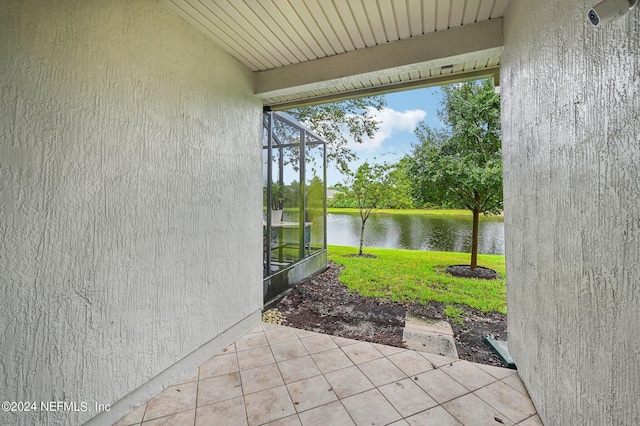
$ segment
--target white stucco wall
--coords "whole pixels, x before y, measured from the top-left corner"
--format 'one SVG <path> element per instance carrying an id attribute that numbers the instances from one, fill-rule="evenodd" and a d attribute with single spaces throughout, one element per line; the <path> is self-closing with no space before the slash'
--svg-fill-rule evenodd
<path id="1" fill-rule="evenodd" d="M 30 0 L 1 0 L 0 5 L 0 331 L 0 401 L 52 401 L 114 403 L 242 320 L 255 317 L 262 304 L 261 247 L 261 103 L 253 95 L 253 75 L 201 34 L 153 0 L 69 0 L 53 2 Z M 80 424 L 96 413 L 0 414 L 0 423 Z"/>
<path id="2" fill-rule="evenodd" d="M 596 1 L 538 1 L 514 0 L 505 19 L 505 48 L 501 66 L 505 208 L 509 346 L 525 383 L 545 425 L 640 425 L 640 192 L 640 9 L 602 28 L 594 28 L 586 21 L 586 12 Z"/>

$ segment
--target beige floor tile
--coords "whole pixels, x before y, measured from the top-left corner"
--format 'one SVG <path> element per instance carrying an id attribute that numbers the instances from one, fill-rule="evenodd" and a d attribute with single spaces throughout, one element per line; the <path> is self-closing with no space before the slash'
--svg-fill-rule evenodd
<path id="1" fill-rule="evenodd" d="M 302 425 L 298 416 L 299 415 L 292 415 L 272 422 L 266 423 L 265 426 L 302 426 Z"/>
<path id="2" fill-rule="evenodd" d="M 345 355 L 341 349 L 332 350 L 311 355 L 311 356 L 321 371 L 326 374 L 326 373 L 348 367 L 354 365 L 349 358 Z"/>
<path id="3" fill-rule="evenodd" d="M 515 423 L 522 421 L 536 413 L 535 408 L 529 398 L 511 387 L 501 382 L 497 382 L 475 391 L 474 394 L 506 416 Z"/>
<path id="4" fill-rule="evenodd" d="M 185 375 L 179 380 L 175 383 L 175 385 L 182 384 L 190 382 L 197 381 L 199 376 L 199 369 L 197 368 Z"/>
<path id="5" fill-rule="evenodd" d="M 475 364 L 475 365 L 499 380 L 501 380 L 507 377 L 517 373 L 517 371 L 513 369 L 505 368 L 482 364 Z"/>
<path id="6" fill-rule="evenodd" d="M 388 384 L 379 388 L 379 390 L 400 414 L 404 417 L 410 416 L 438 405 L 439 404 L 409 378 L 402 380 Z"/>
<path id="7" fill-rule="evenodd" d="M 145 412 L 148 404 L 144 404 L 131 412 L 116 423 L 114 426 L 124 426 L 137 425 L 141 423 L 144 417 Z"/>
<path id="8" fill-rule="evenodd" d="M 196 406 L 197 382 L 192 382 L 181 385 L 171 386 L 149 401 L 144 417 L 145 421 L 169 415 L 187 410 L 194 409 Z"/>
<path id="9" fill-rule="evenodd" d="M 518 424 L 518 426 L 543 426 L 543 424 L 539 416 L 537 414 L 529 418 Z"/>
<path id="10" fill-rule="evenodd" d="M 255 333 L 247 334 L 243 336 L 235 342 L 236 349 L 238 352 L 265 346 L 267 346 L 268 342 L 266 336 L 264 332 L 260 331 Z"/>
<path id="11" fill-rule="evenodd" d="M 489 405 L 473 394 L 468 394 L 441 405 L 445 409 L 459 421 L 466 426 L 472 426 L 501 425 L 508 426 L 514 424 L 505 415 Z"/>
<path id="12" fill-rule="evenodd" d="M 302 329 L 292 328 L 298 336 L 299 338 L 303 338 L 315 336 L 319 334 L 320 333 L 316 333 L 306 330 Z"/>
<path id="13" fill-rule="evenodd" d="M 292 400 L 298 413 L 338 400 L 330 385 L 322 375 L 310 378 L 288 384 L 287 387 Z"/>
<path id="14" fill-rule="evenodd" d="M 519 392 L 528 397 L 529 395 L 527 390 L 524 384 L 517 373 L 512 375 L 507 377 L 501 380 L 501 381 Z"/>
<path id="15" fill-rule="evenodd" d="M 359 341 L 351 339 L 341 337 L 337 336 L 331 336 L 332 340 L 340 347 L 348 346 L 359 343 Z"/>
<path id="16" fill-rule="evenodd" d="M 270 347 L 266 346 L 258 348 L 244 351 L 237 353 L 238 362 L 240 370 L 255 368 L 261 366 L 270 364 L 275 362 L 272 352 Z"/>
<path id="17" fill-rule="evenodd" d="M 329 335 L 318 335 L 317 336 L 309 337 L 302 340 L 302 342 L 305 347 L 310 354 L 321 352 L 338 348 L 338 346 Z"/>
<path id="18" fill-rule="evenodd" d="M 296 340 L 289 341 L 281 343 L 271 345 L 271 349 L 275 358 L 276 362 L 279 362 L 293 359 L 309 355 L 300 340 L 296 339 Z"/>
<path id="19" fill-rule="evenodd" d="M 281 327 L 283 328 L 272 329 L 265 331 L 265 335 L 268 341 L 271 345 L 288 341 L 300 339 L 293 329 L 285 327 Z"/>
<path id="20" fill-rule="evenodd" d="M 217 355 L 200 366 L 199 371 L 199 379 L 202 380 L 208 378 L 227 374 L 238 371 L 238 363 L 236 353 Z"/>
<path id="21" fill-rule="evenodd" d="M 439 369 L 452 377 L 468 389 L 472 391 L 496 382 L 497 379 L 482 370 L 472 363 L 464 361 L 460 361 L 451 365 L 444 365 Z"/>
<path id="22" fill-rule="evenodd" d="M 406 419 L 410 426 L 464 426 L 444 409 L 439 406 L 433 408 L 410 417 Z M 499 426 L 499 423 L 494 423 L 498 426 Z"/>
<path id="23" fill-rule="evenodd" d="M 341 400 L 342 403 L 351 417 L 357 425 L 385 425 L 400 420 L 401 416 L 377 389 L 373 389 Z"/>
<path id="24" fill-rule="evenodd" d="M 231 344 L 223 349 L 222 350 L 220 353 L 220 354 L 231 353 L 235 353 L 236 351 L 236 349 L 235 342 Z"/>
<path id="25" fill-rule="evenodd" d="M 195 426 L 207 426 L 211 425 L 222 426 L 238 426 L 247 425 L 247 419 L 243 396 L 197 408 L 196 413 Z"/>
<path id="26" fill-rule="evenodd" d="M 345 398 L 349 396 L 369 390 L 374 388 L 374 386 L 360 370 L 357 366 L 353 366 L 325 374 L 326 379 L 332 387 L 334 391 L 339 398 Z"/>
<path id="27" fill-rule="evenodd" d="M 417 375 L 433 369 L 435 365 L 416 352 L 412 351 L 404 351 L 387 357 L 393 363 L 406 374 L 409 376 Z"/>
<path id="28" fill-rule="evenodd" d="M 242 389 L 240 377 L 240 373 L 236 372 L 221 376 L 219 376 L 199 381 L 198 384 L 197 405 L 198 407 L 234 398 L 242 395 Z"/>
<path id="29" fill-rule="evenodd" d="M 301 422 L 303 426 L 318 426 L 335 425 L 346 426 L 355 425 L 346 410 L 339 401 L 335 401 L 328 404 L 300 413 L 299 416 Z"/>
<path id="30" fill-rule="evenodd" d="M 240 372 L 242 384 L 242 388 L 245 395 L 256 392 L 283 385 L 285 384 L 281 376 L 279 368 L 276 364 L 270 364 L 265 366 L 257 367 L 253 369 L 244 370 Z"/>
<path id="31" fill-rule="evenodd" d="M 542 426 L 516 370 L 478 364 L 437 355 L 321 334 L 272 324 L 262 323 L 219 353 L 147 403 L 118 422 L 116 426 L 147 425 L 267 425 L 278 426 L 325 425 L 394 425 L 398 426 L 439 425 L 471 426 L 489 424 L 508 425 Z"/>
<path id="32" fill-rule="evenodd" d="M 381 386 L 393 382 L 401 380 L 408 376 L 395 366 L 392 362 L 385 358 L 381 358 L 379 359 L 363 363 L 358 366 L 360 369 L 375 386 Z"/>
<path id="33" fill-rule="evenodd" d="M 273 330 L 280 329 L 291 328 L 281 325 L 280 325 L 269 323 L 263 322 L 261 323 L 263 331 Z"/>
<path id="34" fill-rule="evenodd" d="M 263 424 L 294 415 L 296 411 L 285 386 L 281 386 L 245 396 L 245 404 L 248 420 L 250 426 Z"/>
<path id="35" fill-rule="evenodd" d="M 195 409 L 190 409 L 192 410 L 185 411 L 168 416 L 159 418 L 142 423 L 143 426 L 193 426 L 195 417 Z"/>
<path id="36" fill-rule="evenodd" d="M 263 331 L 262 324 L 263 323 L 259 323 L 252 329 L 248 332 L 245 334 L 259 333 Z"/>
<path id="37" fill-rule="evenodd" d="M 381 352 L 376 349 L 371 343 L 367 342 L 360 342 L 353 345 L 346 346 L 342 348 L 344 352 L 355 364 L 359 364 L 367 362 L 384 357 Z"/>
<path id="38" fill-rule="evenodd" d="M 373 343 L 373 346 L 378 350 L 384 355 L 388 357 L 388 356 L 407 351 L 407 349 L 397 347 L 393 346 L 384 345 Z"/>
<path id="39" fill-rule="evenodd" d="M 305 357 L 296 358 L 291 360 L 283 361 L 278 364 L 282 377 L 285 383 L 290 383 L 322 374 L 310 356 L 303 356 Z"/>
<path id="40" fill-rule="evenodd" d="M 466 388 L 446 374 L 438 369 L 436 370 L 432 370 L 417 376 L 418 380 L 414 380 L 416 384 L 429 394 L 434 400 L 441 404 L 445 402 L 463 395 L 470 392 Z"/>
<path id="41" fill-rule="evenodd" d="M 461 361 L 456 358 L 452 358 L 430 353 L 424 352 L 417 352 L 431 362 L 437 367 L 439 367 L 457 362 Z"/>
<path id="42" fill-rule="evenodd" d="M 406 420 L 402 419 L 402 420 L 397 421 L 390 424 L 388 425 L 391 426 L 410 426 L 408 422 Z"/>

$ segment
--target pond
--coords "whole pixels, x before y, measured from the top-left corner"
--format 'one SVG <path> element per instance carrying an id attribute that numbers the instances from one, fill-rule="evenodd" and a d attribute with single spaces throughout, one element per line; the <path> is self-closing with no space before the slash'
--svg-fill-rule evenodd
<path id="1" fill-rule="evenodd" d="M 398 214 L 373 214 L 367 221 L 365 231 L 365 247 L 376 247 L 421 250 L 465 252 L 471 252 L 472 216 L 438 216 Z M 359 246 L 361 219 L 357 213 L 329 213 L 327 217 L 327 240 L 329 245 L 340 245 Z M 497 254 L 504 255 L 504 226 L 503 217 L 488 217 L 480 216 L 478 252 L 482 254 Z"/>

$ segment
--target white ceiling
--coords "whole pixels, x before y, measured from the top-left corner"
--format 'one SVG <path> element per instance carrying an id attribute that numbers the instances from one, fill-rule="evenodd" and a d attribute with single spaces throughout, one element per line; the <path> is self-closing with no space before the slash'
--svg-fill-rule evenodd
<path id="1" fill-rule="evenodd" d="M 180 17 L 198 29 L 229 53 L 258 74 L 312 61 L 317 66 L 324 67 L 324 59 L 391 43 L 418 38 L 428 35 L 503 17 L 511 0 L 158 0 Z M 496 70 L 499 63 L 499 52 L 494 49 L 479 55 L 474 53 L 467 58 L 456 56 L 459 62 L 433 66 L 426 60 L 421 67 L 403 72 L 384 72 L 381 78 L 370 73 L 366 77 L 351 79 L 346 85 L 333 82 L 311 89 L 303 84 L 297 90 L 267 91 L 261 96 L 259 86 L 257 93 L 268 104 L 294 103 L 338 93 L 348 92 L 357 95 L 365 89 L 372 90 L 379 89 L 396 90 L 411 82 L 427 85 L 457 74 L 473 73 L 482 74 L 480 70 Z"/>

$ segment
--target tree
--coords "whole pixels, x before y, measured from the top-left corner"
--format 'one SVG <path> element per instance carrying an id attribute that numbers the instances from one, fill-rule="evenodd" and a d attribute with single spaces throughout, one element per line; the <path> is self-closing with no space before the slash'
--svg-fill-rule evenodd
<path id="1" fill-rule="evenodd" d="M 345 174 L 349 171 L 348 165 L 358 157 L 348 147 L 348 139 L 345 130 L 356 143 L 362 143 L 365 137 L 372 138 L 378 129 L 379 122 L 375 120 L 375 113 L 382 110 L 386 105 L 386 99 L 382 95 L 362 98 L 352 99 L 331 103 L 302 107 L 289 110 L 288 113 L 307 126 L 319 136 L 324 139 L 327 144 L 327 162 L 335 162 L 341 172 Z"/>
<path id="2" fill-rule="evenodd" d="M 414 194 L 421 202 L 441 203 L 447 200 L 456 200 L 456 204 L 470 210 L 473 214 L 472 246 L 470 268 L 475 270 L 477 263 L 479 214 L 498 214 L 503 208 L 501 147 L 500 130 L 500 99 L 494 90 L 492 80 L 484 80 L 479 82 L 471 82 L 444 87 L 443 109 L 439 113 L 441 120 L 448 125 L 448 130 L 439 130 L 431 128 L 422 122 L 415 131 L 420 143 L 414 149 L 413 155 L 408 158 L 410 172 L 415 178 Z"/>
<path id="3" fill-rule="evenodd" d="M 349 183 L 351 184 L 348 194 L 356 200 L 356 204 L 360 214 L 361 222 L 360 242 L 358 255 L 363 256 L 363 251 L 365 226 L 368 219 L 373 212 L 382 207 L 387 200 L 393 197 L 393 186 L 391 185 L 388 172 L 390 167 L 386 164 L 376 164 L 370 165 L 367 161 L 360 166 L 355 174 L 350 173 Z"/>

